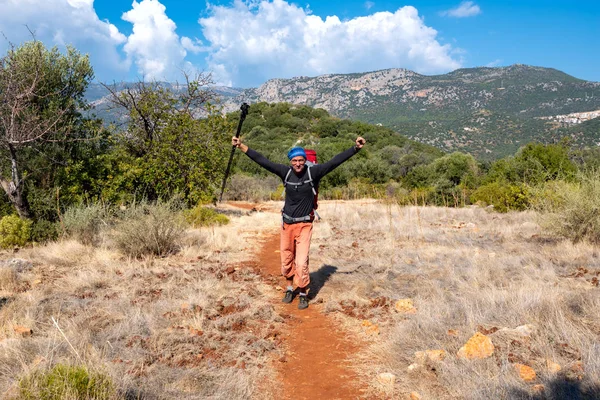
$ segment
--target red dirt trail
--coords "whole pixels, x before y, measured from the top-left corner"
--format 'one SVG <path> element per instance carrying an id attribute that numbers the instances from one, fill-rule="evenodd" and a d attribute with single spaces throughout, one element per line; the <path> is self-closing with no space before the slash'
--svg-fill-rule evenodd
<path id="1" fill-rule="evenodd" d="M 281 299 L 276 299 L 276 308 L 286 319 L 285 330 L 282 334 L 286 349 L 286 355 L 279 360 L 275 360 L 275 367 L 279 374 L 280 388 L 276 388 L 275 399 L 325 399 L 329 400 L 340 399 L 358 399 L 361 395 L 358 377 L 349 367 L 349 362 L 359 349 L 356 341 L 352 342 L 335 321 L 321 312 L 322 305 L 310 302 L 309 309 L 297 310 L 298 300 L 297 296 L 291 304 L 280 303 Z M 264 242 L 258 258 L 259 267 L 264 277 L 270 281 L 277 280 L 283 288 L 285 283 L 280 271 L 279 233 L 269 235 Z"/>

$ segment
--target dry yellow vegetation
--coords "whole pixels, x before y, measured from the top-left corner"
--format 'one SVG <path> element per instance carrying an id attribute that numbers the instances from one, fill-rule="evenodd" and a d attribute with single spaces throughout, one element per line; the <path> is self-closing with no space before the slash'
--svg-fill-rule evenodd
<path id="1" fill-rule="evenodd" d="M 597 398 L 600 394 L 600 320 L 596 317 L 600 306 L 600 254 L 598 248 L 585 243 L 575 244 L 544 234 L 533 212 L 497 214 L 478 208 L 402 207 L 370 201 L 321 201 L 319 211 L 323 219 L 315 225 L 311 254 L 311 302 L 318 304 L 349 333 L 369 343 L 352 363 L 370 388 L 366 395 L 396 399 L 418 396 L 424 399 L 538 398 Z M 261 211 L 232 217 L 230 225 L 187 231 L 181 251 L 173 256 L 131 260 L 104 243 L 92 248 L 72 240 L 0 255 L 0 392 L 0 398 L 18 395 L 18 380 L 35 370 L 46 369 L 58 363 L 81 364 L 110 376 L 120 397 L 141 395 L 150 398 L 213 398 L 232 399 L 265 398 L 265 387 L 276 387 L 269 361 L 283 354 L 278 334 L 286 325 L 271 303 L 281 295 L 272 284 L 262 280 L 254 268 L 262 234 L 278 229 L 278 203 L 272 202 Z M 457 355 L 473 336 L 486 337 L 484 357 L 468 359 Z M 378 334 L 373 334 L 363 325 L 376 326 Z M 390 377 L 382 385 L 380 376 Z"/>

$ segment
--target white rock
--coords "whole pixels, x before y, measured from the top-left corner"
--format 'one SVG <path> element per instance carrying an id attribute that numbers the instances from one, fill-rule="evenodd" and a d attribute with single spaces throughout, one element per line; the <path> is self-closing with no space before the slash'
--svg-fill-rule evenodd
<path id="1" fill-rule="evenodd" d="M 394 374 L 390 373 L 379 373 L 377 377 L 377 381 L 382 384 L 385 385 L 394 385 L 396 377 Z"/>

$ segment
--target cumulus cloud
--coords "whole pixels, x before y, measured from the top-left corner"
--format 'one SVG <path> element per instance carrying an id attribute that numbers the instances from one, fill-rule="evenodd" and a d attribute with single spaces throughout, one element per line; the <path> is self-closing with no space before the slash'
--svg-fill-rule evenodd
<path id="1" fill-rule="evenodd" d="M 469 17 L 477 15 L 481 13 L 480 7 L 471 1 L 463 1 L 460 5 L 455 8 L 442 12 L 441 15 L 459 18 Z"/>
<path id="2" fill-rule="evenodd" d="M 138 68 L 138 72 L 146 79 L 171 79 L 176 78 L 180 69 L 186 69 L 186 65 L 190 66 L 184 60 L 187 54 L 186 49 L 194 51 L 198 48 L 189 38 L 181 38 L 175 33 L 176 25 L 166 14 L 166 7 L 157 0 L 144 0 L 139 3 L 134 1 L 131 10 L 122 15 L 122 19 L 133 24 L 133 32 L 127 39 L 124 49 L 127 54 L 135 63 Z"/>
<path id="3" fill-rule="evenodd" d="M 185 36 L 181 38 L 181 44 L 184 49 L 192 53 L 196 54 L 206 50 L 205 49 L 202 45 L 202 42 L 198 39 L 197 38 L 193 40 Z"/>
<path id="4" fill-rule="evenodd" d="M 35 38 L 43 42 L 49 47 L 56 45 L 60 47 L 70 44 L 83 53 L 88 53 L 97 75 L 101 78 L 107 78 L 126 73 L 129 68 L 128 64 L 118 52 L 118 46 L 124 43 L 126 38 L 116 27 L 107 21 L 100 21 L 93 7 L 93 0 L 0 0 L 0 31 L 6 36 L 10 43 L 19 44 L 32 39 L 29 29 L 34 32 Z M 0 53 L 4 54 L 10 45 L 6 40 L 0 39 Z"/>
<path id="5" fill-rule="evenodd" d="M 208 67 L 221 82 L 241 86 L 259 85 L 269 78 L 368 71 L 396 67 L 408 68 L 424 74 L 446 72 L 460 67 L 461 62 L 453 58 L 451 45 L 441 45 L 436 39 L 437 31 L 425 25 L 417 10 L 411 6 L 405 6 L 394 12 L 379 12 L 368 16 L 342 21 L 336 16 L 329 16 L 324 19 L 283 0 L 264 0 L 249 2 L 236 0 L 232 6 L 209 6 L 209 17 L 198 19 L 210 51 L 207 59 Z"/>

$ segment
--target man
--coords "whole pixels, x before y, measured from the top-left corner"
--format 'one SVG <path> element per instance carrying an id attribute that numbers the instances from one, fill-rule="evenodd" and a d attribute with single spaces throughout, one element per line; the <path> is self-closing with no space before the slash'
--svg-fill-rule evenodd
<path id="1" fill-rule="evenodd" d="M 294 283 L 299 291 L 299 310 L 308 308 L 307 288 L 310 282 L 309 269 L 309 250 L 314 218 L 314 201 L 319 182 L 325 175 L 332 171 L 359 151 L 367 141 L 361 137 L 357 138 L 354 146 L 334 157 L 326 163 L 313 165 L 309 167 L 306 164 L 306 153 L 302 147 L 294 147 L 288 152 L 289 166 L 272 162 L 258 152 L 251 149 L 238 138 L 232 137 L 232 145 L 237 147 L 259 165 L 280 177 L 284 183 L 285 189 L 285 200 L 282 212 L 283 221 L 281 231 L 280 249 L 282 268 L 282 275 L 287 279 L 287 286 L 285 295 L 282 301 L 286 303 L 292 303 L 294 296 Z"/>

